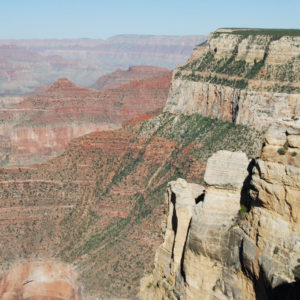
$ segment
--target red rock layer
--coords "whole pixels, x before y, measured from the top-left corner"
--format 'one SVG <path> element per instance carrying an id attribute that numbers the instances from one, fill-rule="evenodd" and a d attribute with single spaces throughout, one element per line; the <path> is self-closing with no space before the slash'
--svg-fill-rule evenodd
<path id="1" fill-rule="evenodd" d="M 2 300 L 20 300 L 24 299 L 33 300 L 82 300 L 81 290 L 76 286 L 76 276 L 70 266 L 52 262 L 51 263 L 35 262 L 30 263 L 22 263 L 14 267 L 7 273 L 3 275 L 0 281 L 0 294 Z"/>
<path id="2" fill-rule="evenodd" d="M 123 84 L 128 83 L 133 80 L 139 80 L 147 78 L 155 77 L 160 76 L 164 74 L 169 72 L 169 70 L 164 68 L 157 67 L 151 66 L 131 66 L 127 70 L 123 70 L 119 69 L 114 72 L 110 74 L 102 76 L 90 87 L 99 90 L 110 89 L 115 88 Z"/>
<path id="3" fill-rule="evenodd" d="M 187 165 L 193 162 L 191 155 L 193 147 L 192 143 L 182 155 L 177 155 L 182 150 L 178 142 L 171 138 L 165 138 L 158 135 L 148 136 L 139 135 L 140 125 L 136 123 L 134 128 L 128 126 L 117 131 L 95 132 L 73 140 L 64 154 L 46 163 L 18 169 L 0 169 L 0 263 L 5 264 L 20 258 L 29 259 L 33 256 L 49 259 L 55 257 L 77 266 L 80 271 L 79 280 L 87 291 L 93 295 L 104 295 L 108 298 L 125 298 L 134 299 L 139 286 L 139 279 L 145 271 L 150 270 L 156 247 L 161 243 L 160 230 L 160 219 L 163 212 L 161 205 L 167 182 L 173 176 L 178 176 L 176 172 L 177 166 L 188 176 Z M 202 176 L 202 168 L 194 168 L 193 180 Z M 174 161 L 173 155 L 179 157 Z"/>
<path id="4" fill-rule="evenodd" d="M 37 96 L 29 97 L 22 102 L 4 109 L 0 110 L 0 118 L 2 122 L 0 126 L 0 134 L 10 140 L 10 149 L 0 150 L 3 163 L 9 155 L 9 164 L 13 165 L 43 161 L 60 153 L 66 146 L 70 140 L 93 131 L 115 129 L 120 127 L 122 122 L 143 114 L 161 109 L 166 101 L 171 79 L 171 72 L 161 76 L 142 80 L 133 81 L 118 88 L 102 91 L 91 90 L 77 86 L 65 78 L 59 79 L 45 92 Z"/>

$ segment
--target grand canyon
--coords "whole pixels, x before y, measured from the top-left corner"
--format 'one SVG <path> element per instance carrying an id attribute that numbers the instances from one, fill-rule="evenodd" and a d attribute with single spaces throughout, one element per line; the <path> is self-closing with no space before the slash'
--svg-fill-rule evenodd
<path id="1" fill-rule="evenodd" d="M 19 62 L 26 58 L 25 69 L 49 59 L 58 62 L 68 53 L 68 64 L 61 62 L 70 72 L 70 76 L 50 72 L 49 77 L 33 84 L 26 82 L 18 88 L 13 84 L 2 83 L 3 96 L 0 103 L 0 298 L 6 300 L 30 300 L 165 299 L 210 300 L 299 299 L 300 295 L 300 50 L 300 30 L 238 29 L 219 29 L 208 36 L 207 41 L 201 36 L 175 38 L 119 36 L 103 41 L 81 40 L 58 41 L 2 40 L 0 52 L 13 54 Z M 88 69 L 89 58 L 105 57 L 106 68 L 88 82 L 80 79 Z M 115 47 L 119 42 L 129 54 L 116 58 Z M 80 55 L 85 66 L 77 67 Z M 13 60 L 2 55 L 4 64 Z M 129 67 L 128 58 L 138 63 Z M 135 47 L 128 47 L 133 38 Z M 85 55 L 93 49 L 93 55 Z M 151 65 L 147 63 L 152 56 Z"/>

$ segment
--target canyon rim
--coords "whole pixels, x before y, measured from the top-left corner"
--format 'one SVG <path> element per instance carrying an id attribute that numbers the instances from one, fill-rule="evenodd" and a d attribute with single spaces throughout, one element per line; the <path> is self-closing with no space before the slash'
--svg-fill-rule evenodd
<path id="1" fill-rule="evenodd" d="M 197 45 L 187 62 L 176 67 L 172 73 L 163 67 L 135 66 L 105 75 L 86 88 L 78 86 L 65 77 L 21 100 L 13 98 L 8 106 L 4 100 L 1 112 L 0 227 L 0 297 L 5 300 L 26 299 L 76 300 L 91 299 L 241 299 L 299 299 L 300 255 L 300 30 L 239 29 L 220 29 L 210 34 L 206 41 Z"/>

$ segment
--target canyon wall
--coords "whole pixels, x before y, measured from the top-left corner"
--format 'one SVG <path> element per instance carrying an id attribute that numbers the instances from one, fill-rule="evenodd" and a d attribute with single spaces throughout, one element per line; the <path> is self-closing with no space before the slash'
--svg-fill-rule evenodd
<path id="1" fill-rule="evenodd" d="M 140 295 L 142 299 L 270 299 L 299 299 L 300 293 L 300 224 L 299 220 L 300 198 L 299 176 L 300 172 L 300 120 L 286 118 L 272 125 L 267 132 L 265 145 L 259 158 L 249 161 L 244 153 L 240 152 L 219 151 L 211 156 L 208 160 L 204 179 L 206 187 L 188 183 L 181 179 L 169 183 L 166 205 L 168 214 L 164 228 L 164 242 L 157 250 L 155 258 L 155 270 L 142 280 Z"/>
<path id="2" fill-rule="evenodd" d="M 12 95 L 30 93 L 37 87 L 46 83 L 49 84 L 61 77 L 66 77 L 80 85 L 89 86 L 93 84 L 100 76 L 114 71 L 118 69 L 126 69 L 131 66 L 136 65 L 146 65 L 162 67 L 171 69 L 187 60 L 196 44 L 198 44 L 205 40 L 206 36 L 163 36 L 131 35 L 117 35 L 106 40 L 98 39 L 52 39 L 0 40 L 0 95 Z"/>
<path id="3" fill-rule="evenodd" d="M 214 120 L 197 115 L 187 116 L 181 115 L 177 116 L 166 113 L 156 116 L 145 114 L 132 121 L 128 122 L 119 130 L 95 132 L 72 140 L 66 150 L 59 156 L 47 162 L 23 167 L 0 169 L 0 274 L 5 274 L 20 262 L 34 262 L 38 260 L 71 265 L 78 272 L 78 282 L 86 299 L 136 299 L 139 286 L 139 281 L 145 272 L 151 271 L 155 252 L 162 240 L 160 227 L 163 210 L 162 198 L 168 182 L 179 177 L 202 185 L 207 158 L 214 152 L 223 149 L 230 151 L 245 151 L 248 157 L 257 156 L 261 148 L 261 140 L 258 132 L 241 125 L 236 126 L 229 122 Z"/>
<path id="4" fill-rule="evenodd" d="M 128 83 L 115 88 L 102 91 L 97 91 L 80 87 L 65 78 L 59 79 L 48 88 L 45 92 L 26 98 L 18 104 L 8 106 L 0 109 L 0 166 L 6 166 L 30 164 L 45 161 L 62 153 L 72 139 L 95 131 L 121 128 L 122 122 L 143 114 L 160 110 L 165 104 L 170 84 L 171 73 L 164 71 L 162 76 L 160 68 L 136 68 L 141 71 L 140 77 L 146 72 L 148 77 L 152 74 L 153 78 L 142 79 L 130 82 L 131 75 Z M 124 74 L 123 80 L 127 79 Z"/>
<path id="5" fill-rule="evenodd" d="M 134 80 L 139 80 L 147 78 L 156 77 L 160 76 L 169 72 L 168 69 L 151 66 L 130 66 L 127 70 L 123 70 L 119 69 L 112 73 L 102 76 L 90 87 L 98 90 L 102 90 L 115 88 Z"/>
<path id="6" fill-rule="evenodd" d="M 235 29 L 230 30 L 220 29 L 210 35 L 206 42 L 196 47 L 191 57 L 187 63 L 176 68 L 173 74 L 173 79 L 167 103 L 164 111 L 187 114 L 198 113 L 202 115 L 231 121 L 240 124 L 252 125 L 258 129 L 266 129 L 270 123 L 283 116 L 290 115 L 300 115 L 300 31 Z"/>
<path id="7" fill-rule="evenodd" d="M 298 296 L 299 264 L 299 154 L 298 85 L 298 36 L 281 36 L 276 38 L 268 31 L 266 35 L 241 31 L 224 30 L 212 36 L 206 45 L 197 47 L 187 65 L 177 69 L 164 113 L 159 115 L 154 112 L 153 100 L 166 97 L 171 74 L 162 77 L 133 81 L 118 88 L 102 91 L 79 88 L 66 79 L 59 80 L 45 92 L 2 111 L 3 124 L 13 124 L 14 130 L 53 128 L 53 122 L 60 129 L 66 124 L 111 124 L 137 116 L 133 120 L 124 122 L 122 128 L 112 131 L 94 132 L 72 140 L 64 152 L 47 162 L 23 167 L 0 169 L 0 273 L 6 278 L 19 262 L 51 261 L 68 265 L 78 271 L 78 280 L 86 299 L 136 299 L 141 276 L 150 273 L 142 282 L 140 297 L 147 299 L 261 299 L 285 299 L 281 296 Z M 269 123 L 282 114 L 289 116 L 274 125 L 268 131 L 261 155 L 262 133 L 242 124 L 251 124 L 260 129 L 265 129 Z M 4 126 L 0 139 L 4 164 L 9 165 L 6 154 L 12 147 Z M 272 44 L 287 41 L 291 47 L 286 50 L 287 65 Z M 21 286 L 12 279 L 10 283 L 1 280 L 0 290 L 8 286 Z M 196 93 L 195 89 L 206 84 L 213 93 L 202 92 Z M 45 135 L 58 140 L 60 130 Z M 166 237 L 158 250 L 153 264 L 154 252 L 162 241 L 163 233 Z M 255 98 L 240 98 L 247 90 Z M 39 136 L 34 130 L 31 134 L 22 133 L 18 136 Z M 163 195 L 167 188 L 168 194 L 163 205 Z M 31 143 L 22 145 L 26 152 Z M 203 75 L 207 76 L 207 82 L 202 82 Z M 165 219 L 161 233 L 161 219 Z M 164 206 L 167 213 L 162 217 Z M 70 285 L 76 290 L 72 280 Z"/>

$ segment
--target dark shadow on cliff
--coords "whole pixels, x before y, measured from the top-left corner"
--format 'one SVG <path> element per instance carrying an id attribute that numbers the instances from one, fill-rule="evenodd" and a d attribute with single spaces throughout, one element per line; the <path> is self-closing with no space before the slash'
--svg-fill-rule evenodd
<path id="1" fill-rule="evenodd" d="M 260 269 L 259 278 L 257 279 L 253 278 L 254 282 L 254 287 L 256 298 L 256 300 L 270 300 L 270 291 L 268 287 L 266 275 L 262 269 Z"/>
<path id="2" fill-rule="evenodd" d="M 255 159 L 252 159 L 249 164 L 247 168 L 248 174 L 243 183 L 243 186 L 241 192 L 241 197 L 240 204 L 246 207 L 248 211 L 249 211 L 252 206 L 261 206 L 261 205 L 258 201 L 254 201 L 257 199 L 253 199 L 254 194 L 255 196 L 256 190 L 251 184 L 252 176 L 254 174 L 252 174 L 254 166 L 256 166 Z M 251 196 L 250 194 L 251 192 Z"/>
<path id="3" fill-rule="evenodd" d="M 205 197 L 205 192 L 200 195 L 195 199 L 195 203 L 198 204 L 199 202 L 203 202 Z"/>
<path id="4" fill-rule="evenodd" d="M 289 283 L 283 283 L 279 285 L 274 288 L 271 287 L 269 281 L 268 281 L 266 276 L 262 269 L 260 271 L 259 278 L 255 281 L 254 285 L 256 297 L 256 300 L 300 300 L 300 281 L 297 281 Z"/>
<path id="5" fill-rule="evenodd" d="M 291 283 L 284 283 L 271 290 L 270 300 L 299 300 L 300 298 L 300 282 L 293 282 Z"/>
<path id="6" fill-rule="evenodd" d="M 176 234 L 177 234 L 178 220 L 176 213 L 175 205 L 176 201 L 176 197 L 175 193 L 172 192 L 171 195 L 171 201 L 173 205 L 172 222 L 172 229 L 174 233 L 174 240 L 172 250 L 172 260 L 174 257 L 174 250 Z"/>
<path id="7" fill-rule="evenodd" d="M 173 205 L 172 223 L 172 228 L 174 232 L 175 237 L 177 232 L 178 221 L 176 213 L 175 205 L 176 201 L 176 197 L 175 193 L 172 192 L 171 197 L 171 201 Z"/>
<path id="8" fill-rule="evenodd" d="M 255 161 L 256 160 L 252 159 L 249 164 L 247 168 L 248 174 L 243 183 L 243 185 L 241 191 L 241 197 L 240 204 L 246 206 L 250 211 L 250 207 L 252 203 L 249 191 L 251 188 L 252 172 L 253 168 L 255 165 Z"/>

